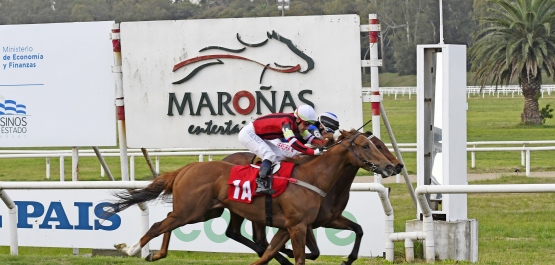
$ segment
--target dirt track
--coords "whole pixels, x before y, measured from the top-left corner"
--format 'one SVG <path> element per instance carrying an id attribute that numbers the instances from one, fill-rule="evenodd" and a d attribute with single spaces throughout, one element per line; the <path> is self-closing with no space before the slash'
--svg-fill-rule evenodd
<path id="1" fill-rule="evenodd" d="M 506 176 L 525 177 L 525 172 L 516 173 L 512 172 L 510 173 L 492 173 L 472 174 L 468 174 L 468 181 L 480 180 L 489 179 L 493 179 L 498 178 L 502 176 Z M 529 177 L 555 177 L 555 172 L 531 172 Z M 374 182 L 374 176 L 360 176 L 355 178 L 354 182 L 363 183 Z M 396 175 L 395 175 L 382 180 L 382 183 L 396 183 L 397 179 Z M 409 175 L 411 182 L 416 183 L 416 175 Z M 399 183 L 404 183 L 404 176 L 400 175 Z"/>

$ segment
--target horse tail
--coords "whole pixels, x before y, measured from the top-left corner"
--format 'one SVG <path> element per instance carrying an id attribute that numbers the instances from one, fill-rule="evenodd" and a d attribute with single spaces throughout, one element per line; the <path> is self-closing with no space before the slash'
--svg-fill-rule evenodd
<path id="1" fill-rule="evenodd" d="M 116 192 L 113 195 L 119 199 L 111 205 L 112 209 L 112 214 L 120 212 L 128 208 L 133 205 L 149 201 L 156 199 L 162 194 L 162 196 L 169 196 L 172 192 L 173 188 L 173 184 L 175 180 L 177 175 L 183 170 L 191 165 L 187 165 L 186 167 L 170 172 L 166 172 L 160 175 L 153 180 L 153 182 L 143 189 L 127 190 Z"/>

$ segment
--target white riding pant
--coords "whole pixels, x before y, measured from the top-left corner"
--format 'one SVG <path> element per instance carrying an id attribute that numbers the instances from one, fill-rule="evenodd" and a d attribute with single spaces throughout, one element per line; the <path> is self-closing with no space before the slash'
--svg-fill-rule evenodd
<path id="1" fill-rule="evenodd" d="M 289 145 L 287 143 L 283 143 L 283 145 L 278 145 L 275 143 L 282 142 L 278 139 L 270 140 L 265 140 L 256 135 L 253 124 L 251 123 L 241 129 L 238 136 L 240 142 L 244 146 L 251 152 L 255 154 L 259 157 L 263 159 L 267 159 L 273 163 L 279 162 L 283 160 L 287 157 L 294 157 L 293 153 L 289 150 L 292 150 L 300 154 Z"/>

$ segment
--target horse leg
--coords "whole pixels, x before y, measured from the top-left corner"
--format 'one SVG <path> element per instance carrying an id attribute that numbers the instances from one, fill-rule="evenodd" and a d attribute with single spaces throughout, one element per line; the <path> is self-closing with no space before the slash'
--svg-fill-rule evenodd
<path id="1" fill-rule="evenodd" d="M 272 240 L 266 249 L 266 250 L 260 259 L 250 264 L 252 265 L 267 264 L 275 255 L 279 250 L 280 249 L 276 246 L 281 246 L 285 244 L 289 238 L 288 236 L 289 234 L 288 230 L 284 229 L 279 229 L 272 239 Z"/>
<path id="2" fill-rule="evenodd" d="M 263 247 L 263 251 L 259 253 L 258 252 L 259 257 L 262 257 L 262 253 L 263 255 L 265 249 L 269 246 L 269 244 L 267 240 L 266 230 L 266 226 L 261 224 L 255 223 L 253 221 L 252 225 L 253 235 L 253 239 L 256 244 Z M 278 252 L 276 252 L 275 256 L 272 258 L 274 258 L 282 265 L 290 265 L 292 264 L 287 258 L 283 256 Z"/>
<path id="3" fill-rule="evenodd" d="M 260 258 L 264 252 L 265 247 L 257 244 L 245 237 L 241 233 L 241 226 L 244 218 L 230 211 L 230 222 L 226 231 L 226 236 L 250 248 L 257 253 Z"/>
<path id="4" fill-rule="evenodd" d="M 160 250 L 154 254 L 155 255 L 149 254 L 145 259 L 145 260 L 150 262 L 165 258 L 166 257 L 168 252 L 169 244 L 171 237 L 171 231 L 164 233 L 163 234 L 162 244 Z M 220 217 L 223 212 L 224 208 L 216 208 L 218 209 L 213 209 L 207 212 L 202 220 L 205 221 L 218 217 Z M 168 217 L 171 213 L 171 211 L 168 215 Z"/>
<path id="5" fill-rule="evenodd" d="M 314 231 L 313 231 L 311 226 L 310 225 L 307 229 L 306 236 L 306 245 L 311 252 L 306 254 L 306 259 L 315 260 L 320 256 L 320 252 L 314 235 Z"/>
<path id="6" fill-rule="evenodd" d="M 358 224 L 348 219 L 343 216 L 339 216 L 339 217 L 333 220 L 325 225 L 326 228 L 331 228 L 345 230 L 350 230 L 354 232 L 356 236 L 355 241 L 352 252 L 348 256 L 348 260 L 342 262 L 342 265 L 351 265 L 358 257 L 361 241 L 363 233 L 362 227 Z"/>
<path id="7" fill-rule="evenodd" d="M 167 255 L 170 240 L 171 236 L 171 231 L 169 232 L 165 232 L 163 235 L 162 243 L 161 247 L 159 251 L 153 255 L 151 253 L 144 259 L 147 261 L 155 261 L 166 257 Z M 167 218 L 171 214 L 171 213 L 172 212 L 168 213 Z"/>
<path id="8" fill-rule="evenodd" d="M 288 228 L 289 234 L 291 238 L 292 245 L 295 258 L 295 265 L 305 265 L 305 251 L 306 241 L 307 225 L 303 223 L 300 223 L 296 225 Z"/>

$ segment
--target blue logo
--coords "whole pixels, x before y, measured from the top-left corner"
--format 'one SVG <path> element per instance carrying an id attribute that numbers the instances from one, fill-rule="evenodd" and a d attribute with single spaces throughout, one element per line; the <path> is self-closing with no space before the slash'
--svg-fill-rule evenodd
<path id="1" fill-rule="evenodd" d="M 19 103 L 19 104 L 15 101 L 17 100 L 9 99 L 4 100 L 4 97 L 0 95 L 0 115 L 25 115 L 27 114 L 26 105 Z"/>

